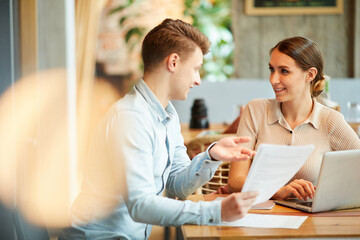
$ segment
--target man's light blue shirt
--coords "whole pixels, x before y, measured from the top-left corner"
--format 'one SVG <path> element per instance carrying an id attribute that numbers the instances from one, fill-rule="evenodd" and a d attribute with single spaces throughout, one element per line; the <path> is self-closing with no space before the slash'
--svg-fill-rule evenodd
<path id="1" fill-rule="evenodd" d="M 74 204 L 79 206 L 80 199 L 85 196 L 89 199 L 81 202 L 81 208 L 73 208 L 73 229 L 82 234 L 67 232 L 69 237 L 84 236 L 88 239 L 109 239 L 113 238 L 128 239 L 146 239 L 151 235 L 151 224 L 175 226 L 186 224 L 198 224 L 203 225 L 221 222 L 221 201 L 202 202 L 181 201 L 162 196 L 165 189 L 167 196 L 185 198 L 211 179 L 221 162 L 211 160 L 207 151 L 198 155 L 191 161 L 188 157 L 181 132 L 178 116 L 175 109 L 171 103 L 164 109 L 158 100 L 143 80 L 140 80 L 126 96 L 115 103 L 106 116 L 99 128 L 92 146 L 103 145 L 117 161 L 124 161 L 126 177 L 127 195 L 122 196 L 104 191 L 98 179 L 94 178 L 94 174 L 85 174 L 81 192 Z M 109 208 L 109 206 L 102 206 L 91 199 L 100 198 L 109 199 L 117 203 L 110 215 L 100 219 L 95 218 L 102 208 Z M 90 167 L 91 171 L 96 171 L 97 167 Z M 96 154 L 89 154 L 96 158 Z M 96 159 L 98 162 L 104 160 Z M 126 184 L 121 182 L 116 184 Z"/>

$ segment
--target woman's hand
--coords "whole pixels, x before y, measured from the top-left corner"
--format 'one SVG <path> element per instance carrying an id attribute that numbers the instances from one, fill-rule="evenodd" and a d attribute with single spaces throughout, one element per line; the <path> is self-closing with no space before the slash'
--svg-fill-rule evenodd
<path id="1" fill-rule="evenodd" d="M 215 191 L 209 194 L 228 194 L 230 193 L 228 187 L 227 183 L 226 185 L 220 187 Z"/>
<path id="2" fill-rule="evenodd" d="M 272 198 L 275 199 L 285 199 L 291 197 L 295 197 L 301 200 L 302 200 L 306 201 L 309 197 L 311 200 L 314 196 L 315 191 L 316 187 L 310 182 L 302 179 L 297 179 L 286 185 L 284 186 L 275 193 Z"/>

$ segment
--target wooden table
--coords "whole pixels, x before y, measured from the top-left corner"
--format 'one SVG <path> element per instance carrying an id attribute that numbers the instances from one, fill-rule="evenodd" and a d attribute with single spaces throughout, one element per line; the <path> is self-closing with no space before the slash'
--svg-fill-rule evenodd
<path id="1" fill-rule="evenodd" d="M 195 138 L 203 131 L 215 131 L 222 132 L 227 126 L 227 125 L 220 123 L 211 123 L 208 129 L 190 129 L 188 123 L 181 123 L 181 132 L 183 136 L 185 145 Z"/>
<path id="2" fill-rule="evenodd" d="M 301 225 L 299 229 L 276 229 L 241 227 L 206 226 L 190 225 L 185 225 L 181 227 L 182 233 L 185 240 L 193 240 L 208 239 L 217 240 L 252 239 L 266 239 L 301 238 L 360 238 L 360 208 L 356 209 L 318 213 L 306 213 L 278 205 L 276 205 L 270 210 L 250 210 L 250 213 L 259 213 L 264 214 L 308 216 L 305 222 Z M 191 195 L 188 199 L 195 201 L 205 200 L 206 201 L 212 200 L 222 195 Z"/>

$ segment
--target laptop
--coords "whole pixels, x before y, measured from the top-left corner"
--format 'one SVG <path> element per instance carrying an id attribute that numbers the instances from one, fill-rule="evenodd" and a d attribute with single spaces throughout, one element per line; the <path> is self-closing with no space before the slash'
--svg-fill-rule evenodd
<path id="1" fill-rule="evenodd" d="M 298 199 L 280 200 L 275 200 L 275 203 L 307 212 L 319 212 L 360 207 L 360 149 L 358 150 L 352 150 L 328 152 L 324 154 L 314 197 L 309 201 L 303 201 Z"/>

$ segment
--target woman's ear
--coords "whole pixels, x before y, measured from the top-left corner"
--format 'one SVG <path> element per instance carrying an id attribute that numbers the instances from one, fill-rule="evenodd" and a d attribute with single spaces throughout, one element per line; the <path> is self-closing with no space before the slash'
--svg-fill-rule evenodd
<path id="1" fill-rule="evenodd" d="M 310 82 L 316 77 L 318 71 L 317 70 L 315 67 L 311 67 L 308 71 L 306 79 L 309 83 Z"/>
<path id="2" fill-rule="evenodd" d="M 167 59 L 167 67 L 170 72 L 174 72 L 179 63 L 180 59 L 180 57 L 177 53 L 173 53 L 169 55 Z"/>

